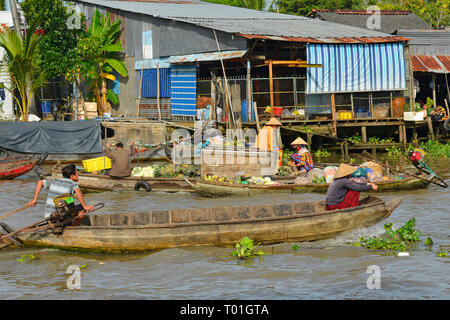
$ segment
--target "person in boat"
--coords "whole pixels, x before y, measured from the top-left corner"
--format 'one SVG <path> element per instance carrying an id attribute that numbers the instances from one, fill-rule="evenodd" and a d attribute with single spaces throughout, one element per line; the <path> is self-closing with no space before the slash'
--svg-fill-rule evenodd
<path id="1" fill-rule="evenodd" d="M 341 163 L 334 177 L 334 180 L 328 188 L 326 196 L 326 210 L 333 210 L 354 207 L 359 205 L 359 200 L 360 192 L 374 190 L 378 190 L 378 186 L 373 183 L 360 183 L 354 182 L 349 179 L 352 174 L 357 171 L 357 168 L 351 166 L 343 163 Z"/>
<path id="2" fill-rule="evenodd" d="M 134 143 L 133 141 L 129 144 L 129 148 L 124 148 L 123 142 L 118 142 L 112 150 L 111 147 L 107 142 L 106 146 L 105 155 L 111 159 L 111 168 L 109 174 L 111 178 L 116 179 L 120 179 L 131 176 L 131 159 L 133 155 L 134 157 L 135 151 L 133 147 Z"/>
<path id="3" fill-rule="evenodd" d="M 290 144 L 295 148 L 297 148 L 297 152 L 292 155 L 291 160 L 289 164 L 294 170 L 294 174 L 298 174 L 298 172 L 307 172 L 313 169 L 314 165 L 312 157 L 307 148 L 308 144 L 300 137 L 299 137 Z"/>
<path id="4" fill-rule="evenodd" d="M 32 207 L 36 205 L 41 190 L 48 192 L 45 209 L 44 218 L 47 218 L 56 211 L 56 206 L 54 202 L 54 199 L 65 194 L 71 195 L 75 195 L 80 203 L 74 206 L 74 211 L 78 213 L 78 214 L 74 221 L 74 224 L 81 221 L 88 212 L 94 209 L 94 206 L 87 205 L 84 200 L 83 195 L 78 185 L 78 173 L 75 164 L 70 164 L 62 168 L 62 174 L 63 178 L 50 180 L 39 180 L 36 185 L 34 197 L 31 201 L 27 203 L 27 206 Z"/>
<path id="5" fill-rule="evenodd" d="M 281 122 L 276 119 L 277 118 L 272 117 L 264 126 L 260 131 L 256 138 L 255 143 L 255 147 L 262 151 L 278 151 L 278 160 L 277 167 L 281 166 L 282 162 L 282 155 L 283 151 L 282 148 L 282 144 L 280 132 L 280 127 L 282 126 Z"/>

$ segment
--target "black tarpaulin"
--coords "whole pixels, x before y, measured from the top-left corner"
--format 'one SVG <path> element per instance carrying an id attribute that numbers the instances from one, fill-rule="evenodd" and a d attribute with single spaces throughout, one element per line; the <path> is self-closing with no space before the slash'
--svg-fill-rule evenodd
<path id="1" fill-rule="evenodd" d="M 94 120 L 85 120 L 80 121 L 18 122 L 0 122 L 0 147 L 6 149 L 18 152 L 28 153 L 70 154 L 83 154 L 102 153 L 101 132 L 101 124 Z"/>

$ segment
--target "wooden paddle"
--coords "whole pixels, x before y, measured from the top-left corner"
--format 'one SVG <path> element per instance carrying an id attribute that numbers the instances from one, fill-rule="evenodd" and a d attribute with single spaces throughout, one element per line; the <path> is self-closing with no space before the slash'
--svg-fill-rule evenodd
<path id="1" fill-rule="evenodd" d="M 25 209 L 29 207 L 28 205 L 24 205 L 24 206 L 15 210 L 4 215 L 0 216 L 0 220 L 2 220 L 14 214 L 24 210 Z"/>
<path id="2" fill-rule="evenodd" d="M 441 187 L 446 188 L 449 186 L 444 182 L 444 185 L 438 183 L 434 181 L 415 175 L 396 169 L 388 165 L 386 165 L 381 162 L 377 160 L 377 158 L 370 154 L 365 150 L 362 152 L 370 157 L 363 157 L 366 158 L 368 160 L 374 161 L 375 162 L 386 168 L 388 168 L 391 170 L 408 175 L 434 184 Z"/>

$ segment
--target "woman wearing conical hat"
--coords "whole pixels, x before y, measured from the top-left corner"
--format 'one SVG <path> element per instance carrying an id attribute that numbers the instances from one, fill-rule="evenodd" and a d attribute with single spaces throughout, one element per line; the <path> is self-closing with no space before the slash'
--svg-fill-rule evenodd
<path id="1" fill-rule="evenodd" d="M 297 152 L 292 155 L 291 160 L 289 164 L 294 170 L 294 174 L 298 174 L 298 172 L 307 172 L 313 169 L 314 165 L 313 160 L 307 148 L 308 144 L 300 137 L 299 137 L 290 144 L 295 148 L 297 148 Z"/>
<path id="2" fill-rule="evenodd" d="M 357 183 L 350 180 L 349 178 L 353 173 L 357 171 L 357 168 L 343 163 L 341 163 L 334 177 L 334 180 L 329 187 L 326 196 L 326 210 L 331 210 L 342 209 L 357 206 L 359 205 L 359 197 L 361 192 L 373 190 L 377 191 L 378 185 L 371 183 Z"/>
<path id="3" fill-rule="evenodd" d="M 278 151 L 278 158 L 277 167 L 281 166 L 282 154 L 282 145 L 280 132 L 279 128 L 282 126 L 281 122 L 276 119 L 277 118 L 272 117 L 264 126 L 260 131 L 256 138 L 255 143 L 255 147 L 262 151 Z"/>

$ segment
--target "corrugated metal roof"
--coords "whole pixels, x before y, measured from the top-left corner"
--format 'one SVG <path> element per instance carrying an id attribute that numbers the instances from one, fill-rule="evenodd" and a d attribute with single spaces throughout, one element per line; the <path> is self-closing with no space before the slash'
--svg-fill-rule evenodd
<path id="1" fill-rule="evenodd" d="M 172 56 L 167 58 L 165 62 L 173 64 L 182 63 L 188 63 L 200 61 L 216 61 L 221 59 L 226 60 L 243 57 L 248 50 L 236 50 L 234 51 L 230 51 L 214 52 L 194 54 L 177 56 Z"/>
<path id="2" fill-rule="evenodd" d="M 382 10 L 380 13 L 380 29 L 378 31 L 391 34 L 400 29 L 426 29 L 430 30 L 431 28 L 428 24 L 413 13 L 409 11 L 394 11 Z M 363 28 L 367 28 L 368 15 L 372 15 L 372 13 L 368 13 L 367 10 L 313 10 L 312 16 L 318 19 Z"/>
<path id="3" fill-rule="evenodd" d="M 334 38 L 322 39 L 305 37 L 299 38 L 301 37 L 287 37 L 271 36 L 255 35 L 251 35 L 239 34 L 239 35 L 249 39 L 259 39 L 272 40 L 294 42 L 298 42 L 321 43 L 373 43 L 396 42 L 400 42 L 409 40 L 409 38 L 401 37 L 388 37 L 390 38 L 382 37 L 374 37 L 344 38 Z"/>
<path id="4" fill-rule="evenodd" d="M 411 39 L 409 43 L 411 50 L 411 55 L 450 55 L 450 30 L 398 30 L 396 34 L 398 36 L 407 37 Z"/>
<path id="5" fill-rule="evenodd" d="M 383 39 L 391 36 L 383 33 L 361 28 L 293 15 L 280 14 L 216 4 L 193 0 L 189 2 L 172 0 L 167 2 L 163 1 L 153 2 L 138 2 L 95 0 L 77 0 L 77 2 L 110 8 L 172 20 L 180 21 L 230 33 L 252 35 L 324 39 L 331 38 L 357 38 L 362 37 Z"/>
<path id="6" fill-rule="evenodd" d="M 438 56 L 432 55 L 428 56 L 420 55 L 411 55 L 411 59 L 413 71 L 425 72 L 442 73 L 450 73 L 450 56 Z"/>

